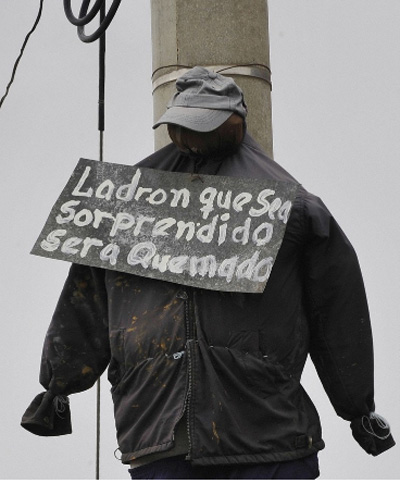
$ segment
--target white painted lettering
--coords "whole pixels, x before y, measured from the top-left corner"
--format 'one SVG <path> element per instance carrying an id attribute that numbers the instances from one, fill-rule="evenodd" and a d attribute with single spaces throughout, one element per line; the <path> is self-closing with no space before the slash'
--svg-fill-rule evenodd
<path id="1" fill-rule="evenodd" d="M 217 263 L 214 255 L 209 255 L 202 257 L 191 256 L 189 264 L 189 272 L 191 276 L 195 276 L 198 274 L 203 277 L 207 275 L 210 279 L 215 276 L 217 268 Z"/>
<path id="2" fill-rule="evenodd" d="M 191 241 L 193 238 L 195 234 L 195 223 L 191 221 L 191 222 L 178 221 L 177 224 L 177 232 L 175 236 L 175 239 L 179 239 L 184 235 L 185 231 L 186 230 L 187 230 L 186 239 L 187 241 Z"/>
<path id="3" fill-rule="evenodd" d="M 273 226 L 271 223 L 265 222 L 261 224 L 253 231 L 252 238 L 253 244 L 254 242 L 256 246 L 262 246 L 270 242 L 273 235 Z M 259 238 L 260 233 L 265 229 L 265 233 L 264 238 Z"/>
<path id="4" fill-rule="evenodd" d="M 132 266 L 139 265 L 146 269 L 149 267 L 152 257 L 156 254 L 157 250 L 155 245 L 151 242 L 143 242 L 134 246 L 130 251 L 127 257 L 127 263 Z"/>
<path id="5" fill-rule="evenodd" d="M 242 243 L 240 244 L 245 245 L 247 244 L 249 240 L 250 232 L 251 218 L 249 216 L 245 221 L 244 225 L 240 226 L 234 228 L 232 232 L 232 240 L 236 243 Z"/>
<path id="6" fill-rule="evenodd" d="M 61 215 L 57 215 L 56 217 L 56 221 L 59 225 L 60 224 L 68 223 L 73 220 L 75 215 L 75 210 L 71 207 L 77 206 L 82 202 L 80 201 L 74 200 L 70 200 L 65 203 L 60 207 L 60 211 L 63 213 L 67 214 L 68 216 L 63 218 Z"/>
<path id="7" fill-rule="evenodd" d="M 281 199 L 279 198 L 275 198 L 272 202 L 268 211 L 268 215 L 271 220 L 275 220 L 275 216 L 274 213 L 281 207 L 282 203 Z"/>
<path id="8" fill-rule="evenodd" d="M 167 229 L 176 224 L 176 220 L 174 218 L 170 217 L 171 218 L 167 218 L 157 221 L 159 222 L 156 222 L 152 231 L 152 235 L 153 237 L 162 236 L 168 236 L 169 234 L 167 231 Z"/>
<path id="9" fill-rule="evenodd" d="M 226 278 L 227 283 L 231 282 L 235 274 L 236 265 L 238 260 L 238 256 L 236 256 L 231 258 L 223 260 L 219 266 L 218 269 L 218 276 L 222 278 Z"/>
<path id="10" fill-rule="evenodd" d="M 183 188 L 178 190 L 177 189 L 173 189 L 169 190 L 173 193 L 173 198 L 171 202 L 170 206 L 174 208 L 178 206 L 180 199 L 182 199 L 181 203 L 181 207 L 186 209 L 189 204 L 190 200 L 190 192 L 187 188 Z"/>
<path id="11" fill-rule="evenodd" d="M 228 224 L 226 223 L 224 223 L 219 226 L 218 242 L 217 240 L 218 246 L 219 246 L 223 243 L 224 243 L 226 239 L 227 233 Z M 221 215 L 221 221 L 223 221 L 225 222 L 229 220 L 230 216 L 230 214 L 228 213 L 223 213 L 225 214 Z"/>
<path id="12" fill-rule="evenodd" d="M 122 212 L 123 213 L 117 213 L 112 227 L 110 232 L 110 236 L 115 236 L 119 229 L 120 230 L 127 230 L 131 228 L 134 224 L 135 223 L 135 219 L 131 214 Z"/>
<path id="13" fill-rule="evenodd" d="M 229 190 L 225 193 L 223 191 L 218 192 L 217 199 L 217 206 L 224 209 L 229 210 L 230 208 L 232 195 L 232 191 L 230 190 Z M 223 200 L 223 199 L 224 193 L 225 195 L 225 200 Z"/>
<path id="14" fill-rule="evenodd" d="M 120 200 L 127 201 L 131 201 L 134 197 L 140 180 L 141 174 L 141 173 L 140 169 L 137 169 L 137 170 L 129 184 L 123 185 L 118 188 L 116 192 L 116 198 Z"/>
<path id="15" fill-rule="evenodd" d="M 244 205 L 249 203 L 252 199 L 252 195 L 248 192 L 244 192 L 239 194 L 234 198 L 232 205 L 232 207 L 236 212 L 240 212 L 243 211 L 243 207 Z"/>
<path id="16" fill-rule="evenodd" d="M 270 202 L 266 198 L 275 194 L 275 191 L 270 189 L 264 189 L 258 194 L 257 201 L 261 206 L 262 204 L 262 208 L 256 209 L 252 207 L 249 211 L 249 215 L 253 217 L 257 217 L 261 216 L 266 213 L 267 213 L 270 208 Z"/>
<path id="17" fill-rule="evenodd" d="M 46 238 L 46 240 L 42 240 L 40 244 L 41 248 L 46 251 L 51 252 L 52 252 L 58 249 L 61 243 L 59 237 L 62 237 L 66 235 L 67 231 L 68 230 L 62 229 L 57 229 L 59 230 L 55 230 L 48 234 Z"/>
<path id="18" fill-rule="evenodd" d="M 282 221 L 286 224 L 287 224 L 289 217 L 292 205 L 291 201 L 287 200 L 281 207 L 278 212 L 277 215 L 278 219 Z"/>
<path id="19" fill-rule="evenodd" d="M 101 183 L 97 189 L 94 196 L 100 199 L 106 199 L 108 202 L 111 198 L 115 187 L 114 183 L 111 180 L 107 179 Z"/>
<path id="20" fill-rule="evenodd" d="M 104 218 L 109 219 L 114 222 L 115 222 L 115 218 L 112 214 L 108 212 L 104 212 L 96 208 L 94 211 L 94 216 L 93 227 L 97 229 L 99 228 L 100 224 Z"/>
<path id="21" fill-rule="evenodd" d="M 154 217 L 148 217 L 143 215 L 139 215 L 137 219 L 136 225 L 133 234 L 134 236 L 138 236 L 141 232 L 142 231 L 142 227 L 144 224 L 145 223 L 152 223 L 156 220 L 155 219 Z"/>
<path id="22" fill-rule="evenodd" d="M 71 237 L 64 241 L 64 242 L 61 248 L 61 252 L 65 254 L 73 255 L 77 253 L 79 250 L 73 247 L 80 245 L 79 244 L 82 242 L 82 238 L 76 237 Z"/>
<path id="23" fill-rule="evenodd" d="M 197 239 L 203 243 L 210 243 L 212 240 L 216 226 L 219 216 L 220 215 L 216 215 L 215 217 L 214 215 L 212 222 L 209 224 L 204 225 L 200 228 L 199 229 L 196 234 Z"/>
<path id="24" fill-rule="evenodd" d="M 118 256 L 120 252 L 120 248 L 117 244 L 111 243 L 110 243 L 102 249 L 99 256 L 102 261 L 108 261 L 112 266 L 116 266 Z"/>
<path id="25" fill-rule="evenodd" d="M 251 279 L 255 282 L 259 282 L 263 283 L 267 281 L 271 273 L 273 265 L 273 258 L 271 257 L 267 257 L 269 258 L 262 259 L 256 266 L 253 273 L 253 278 Z M 265 269 L 265 273 L 263 275 L 261 274 L 260 273 L 262 269 Z"/>
<path id="26" fill-rule="evenodd" d="M 93 220 L 93 215 L 91 211 L 87 209 L 82 209 L 75 215 L 74 219 L 74 223 L 75 225 L 80 227 L 89 225 Z"/>
<path id="27" fill-rule="evenodd" d="M 150 188 L 138 187 L 134 198 L 136 202 L 137 201 L 141 198 L 142 194 L 143 195 L 146 193 L 150 193 L 152 192 L 152 188 Z"/>
<path id="28" fill-rule="evenodd" d="M 84 171 L 84 172 L 72 192 L 73 197 L 74 196 L 91 197 L 93 194 L 93 188 L 88 188 L 85 192 L 81 190 L 85 182 L 88 177 L 91 170 L 91 166 L 87 166 Z"/>
<path id="29" fill-rule="evenodd" d="M 171 273 L 180 274 L 185 270 L 189 257 L 187 256 L 176 256 L 178 257 L 172 257 L 168 264 L 168 269 Z"/>
<path id="30" fill-rule="evenodd" d="M 100 240 L 96 238 L 94 238 L 86 237 L 83 241 L 83 247 L 80 253 L 80 257 L 83 258 L 88 254 L 90 247 L 94 246 L 101 247 L 105 244 Z"/>
<path id="31" fill-rule="evenodd" d="M 163 273 L 167 270 L 169 259 L 170 261 L 171 256 L 169 255 L 159 256 L 161 255 L 157 254 L 153 257 L 152 262 L 152 268 L 156 270 L 158 270 L 162 273 Z"/>
<path id="32" fill-rule="evenodd" d="M 217 194 L 217 190 L 213 187 L 209 187 L 204 189 L 201 193 L 199 197 L 199 201 L 203 204 L 203 206 L 200 210 L 203 214 L 203 219 L 207 219 L 210 212 L 214 210 L 213 206 L 214 202 L 214 200 Z"/>
<path id="33" fill-rule="evenodd" d="M 151 205 L 158 205 L 162 204 L 166 201 L 167 197 L 167 193 L 162 189 L 160 188 L 156 190 L 146 199 Z"/>
<path id="34" fill-rule="evenodd" d="M 238 265 L 236 272 L 236 277 L 239 279 L 246 278 L 249 280 L 251 280 L 253 276 L 254 270 L 258 261 L 260 253 L 259 251 L 256 251 L 250 259 L 245 260 Z"/>

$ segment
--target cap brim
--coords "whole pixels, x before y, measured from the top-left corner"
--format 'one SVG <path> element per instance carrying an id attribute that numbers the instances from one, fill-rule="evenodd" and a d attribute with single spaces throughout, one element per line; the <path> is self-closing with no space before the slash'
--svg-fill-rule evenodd
<path id="1" fill-rule="evenodd" d="M 170 107 L 153 126 L 153 130 L 162 124 L 174 124 L 179 125 L 191 130 L 201 132 L 209 132 L 215 130 L 227 120 L 233 113 L 232 111 L 224 110 L 219 110 L 204 108 L 176 107 Z"/>

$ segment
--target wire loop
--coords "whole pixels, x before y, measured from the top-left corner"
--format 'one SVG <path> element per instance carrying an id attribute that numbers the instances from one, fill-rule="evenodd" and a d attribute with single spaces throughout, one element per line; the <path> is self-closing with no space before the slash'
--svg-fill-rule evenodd
<path id="1" fill-rule="evenodd" d="M 88 43 L 98 40 L 106 30 L 112 21 L 121 2 L 121 0 L 113 0 L 113 1 L 107 14 L 96 31 L 89 35 L 85 35 L 85 27 L 90 21 L 94 19 L 106 2 L 106 0 L 97 0 L 89 11 L 90 0 L 83 0 L 78 17 L 73 14 L 71 6 L 71 0 L 64 0 L 64 10 L 67 18 L 73 25 L 77 26 L 78 34 L 81 41 Z"/>
<path id="2" fill-rule="evenodd" d="M 71 0 L 64 0 L 64 10 L 68 20 L 75 26 L 83 26 L 87 24 L 97 15 L 104 0 L 96 0 L 96 2 L 92 8 L 87 14 L 83 15 L 82 14 L 83 9 L 86 8 L 86 13 L 91 0 L 85 0 L 82 4 L 80 13 L 79 17 L 75 17 L 72 11 L 71 4 Z"/>

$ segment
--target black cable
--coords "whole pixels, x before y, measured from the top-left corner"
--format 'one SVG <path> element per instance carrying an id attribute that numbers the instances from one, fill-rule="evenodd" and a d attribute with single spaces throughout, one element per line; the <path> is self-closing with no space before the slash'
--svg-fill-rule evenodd
<path id="1" fill-rule="evenodd" d="M 36 19 L 32 28 L 26 36 L 20 51 L 20 53 L 15 62 L 12 73 L 11 78 L 6 88 L 6 91 L 0 101 L 0 109 L 2 106 L 4 101 L 8 95 L 11 86 L 14 80 L 18 65 L 23 55 L 26 46 L 30 36 L 36 29 L 41 17 L 43 8 L 44 0 L 40 0 L 40 4 L 38 13 Z"/>
<path id="2" fill-rule="evenodd" d="M 71 6 L 71 0 L 64 0 L 64 10 L 67 18 L 73 25 L 77 26 L 78 34 L 81 41 L 88 43 L 98 40 L 108 27 L 110 24 L 122 0 L 113 0 L 110 8 L 107 14 L 102 20 L 98 29 L 93 33 L 89 35 L 85 34 L 84 28 L 98 13 L 103 5 L 105 8 L 106 0 L 97 0 L 89 12 L 88 11 L 91 0 L 83 0 L 78 17 L 73 14 Z"/>
<path id="3" fill-rule="evenodd" d="M 99 161 L 103 162 L 104 142 L 105 120 L 105 75 L 106 45 L 106 33 L 104 28 L 104 32 L 101 35 L 99 41 L 99 84 L 98 107 L 98 119 L 99 141 Z M 96 403 L 96 454 L 95 477 L 96 480 L 100 480 L 100 447 L 101 425 L 101 377 L 97 380 Z M 101 5 L 100 12 L 100 26 L 103 24 L 106 13 L 106 4 L 105 2 Z"/>
<path id="4" fill-rule="evenodd" d="M 101 132 L 105 130 L 105 65 L 106 43 L 106 34 L 105 29 L 103 33 L 100 37 L 99 42 L 99 100 L 98 123 L 98 130 Z M 104 20 L 105 16 L 105 7 L 106 9 L 105 2 L 101 8 L 100 15 L 100 24 L 102 24 Z"/>
<path id="5" fill-rule="evenodd" d="M 97 14 L 100 10 L 101 5 L 104 3 L 104 0 L 96 0 L 96 2 L 88 14 L 82 15 L 82 10 L 86 8 L 86 13 L 91 0 L 85 0 L 82 4 L 81 11 L 79 17 L 75 17 L 72 11 L 71 4 L 71 0 L 64 0 L 64 10 L 68 20 L 75 26 L 82 26 L 88 24 Z"/>

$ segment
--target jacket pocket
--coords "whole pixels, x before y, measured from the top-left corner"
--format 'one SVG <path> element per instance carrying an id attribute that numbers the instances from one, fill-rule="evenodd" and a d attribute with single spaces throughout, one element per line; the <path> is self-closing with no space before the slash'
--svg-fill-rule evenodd
<path id="1" fill-rule="evenodd" d="M 245 371 L 247 380 L 250 386 L 261 396 L 265 398 L 277 393 L 283 393 L 287 392 L 288 388 L 293 386 L 293 380 L 291 375 L 287 374 L 280 365 L 271 361 L 269 357 L 260 353 L 244 353 L 241 358 Z"/>

